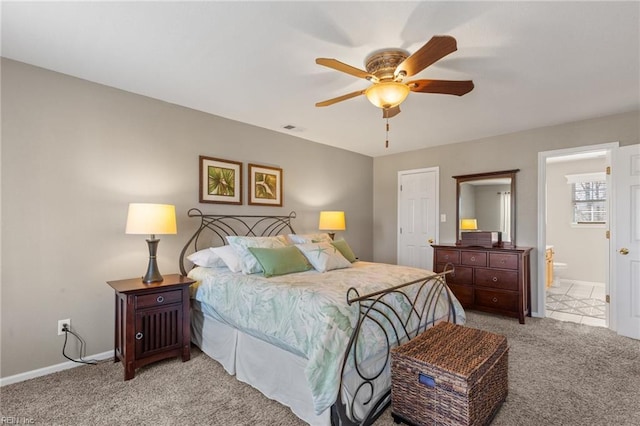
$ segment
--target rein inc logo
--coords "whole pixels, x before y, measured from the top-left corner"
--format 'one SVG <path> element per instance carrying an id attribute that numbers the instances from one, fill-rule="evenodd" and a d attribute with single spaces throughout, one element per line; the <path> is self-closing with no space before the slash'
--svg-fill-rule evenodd
<path id="1" fill-rule="evenodd" d="M 25 417 L 9 416 L 1 416 L 0 419 L 0 425 L 14 425 L 31 424 L 35 424 L 35 420 L 32 418 Z"/>

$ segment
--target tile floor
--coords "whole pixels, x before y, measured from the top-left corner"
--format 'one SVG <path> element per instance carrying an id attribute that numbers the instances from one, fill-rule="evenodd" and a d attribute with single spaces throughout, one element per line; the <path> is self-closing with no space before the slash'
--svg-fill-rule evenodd
<path id="1" fill-rule="evenodd" d="M 560 279 L 558 283 L 554 283 L 551 287 L 547 288 L 546 297 L 546 311 L 547 317 L 563 321 L 567 321 L 579 323 L 587 325 L 606 327 L 605 310 L 604 304 L 606 292 L 605 291 L 604 283 L 600 283 L 584 282 L 572 280 Z"/>

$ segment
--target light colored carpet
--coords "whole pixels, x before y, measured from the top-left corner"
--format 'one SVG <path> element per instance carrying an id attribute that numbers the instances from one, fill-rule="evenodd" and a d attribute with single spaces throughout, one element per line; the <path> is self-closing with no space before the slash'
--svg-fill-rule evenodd
<path id="1" fill-rule="evenodd" d="M 95 366 L 84 366 L 0 388 L 0 416 L 33 419 L 36 424 L 59 425 L 166 425 L 183 424 L 206 425 L 299 425 L 304 424 L 285 407 L 262 396 L 258 391 L 228 375 L 219 364 L 194 348 L 190 362 L 182 363 L 178 359 L 163 361 L 138 370 L 135 379 L 124 382 L 122 364 L 105 361 Z M 520 325 L 517 320 L 468 312 L 469 326 L 506 335 L 510 346 L 509 361 L 509 396 L 493 421 L 495 425 L 640 425 L 640 341 L 619 337 L 608 329 L 546 319 L 527 318 L 527 325 Z M 393 422 L 388 409 L 375 425 L 390 426 Z"/>

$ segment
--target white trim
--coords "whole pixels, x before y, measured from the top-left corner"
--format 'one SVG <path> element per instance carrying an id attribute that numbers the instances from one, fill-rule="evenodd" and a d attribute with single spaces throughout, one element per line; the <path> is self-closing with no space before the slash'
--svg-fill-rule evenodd
<path id="1" fill-rule="evenodd" d="M 396 201 L 397 203 L 396 244 L 397 248 L 396 253 L 396 262 L 397 264 L 400 257 L 400 232 L 401 208 L 401 204 L 400 200 L 401 196 L 400 184 L 402 176 L 411 174 L 426 173 L 430 172 L 435 173 L 435 207 L 434 205 L 435 213 L 435 237 L 434 244 L 439 244 L 439 226 L 440 220 L 439 197 L 440 190 L 439 183 L 439 166 L 433 167 L 398 171 L 397 176 L 397 197 Z M 435 265 L 432 266 L 435 270 Z"/>
<path id="2" fill-rule="evenodd" d="M 545 301 L 546 295 L 546 266 L 544 261 L 545 257 L 546 239 L 546 166 L 548 158 L 563 156 L 579 153 L 586 153 L 595 151 L 606 150 L 610 158 L 619 146 L 619 142 L 609 143 L 556 150 L 539 152 L 538 155 L 538 196 L 537 229 L 538 233 L 537 238 L 537 258 L 538 260 L 537 271 L 538 282 L 536 283 L 537 289 L 537 312 L 532 312 L 532 316 L 537 317 L 546 317 Z M 615 292 L 615 282 L 612 275 L 614 270 L 610 255 L 608 263 L 605 287 L 608 287 L 608 293 L 612 296 Z M 609 306 L 608 327 L 615 331 L 615 307 L 611 303 Z M 611 232 L 611 238 L 613 238 L 614 219 L 611 213 L 608 218 L 609 222 L 608 225 Z M 608 196 L 608 212 L 612 211 L 613 200 L 614 195 L 611 191 Z M 613 187 L 612 182 L 607 182 L 609 188 Z M 613 239 L 609 239 L 609 245 L 613 243 Z M 606 178 L 613 178 L 609 174 Z"/>
<path id="3" fill-rule="evenodd" d="M 86 364 L 75 363 L 77 362 L 68 361 L 62 363 L 18 374 L 11 376 L 0 378 L 0 387 L 16 383 L 62 371 L 77 367 Z M 84 357 L 85 360 L 91 359 L 96 360 L 104 360 L 115 357 L 113 349 L 105 352 L 93 355 L 88 357 Z"/>

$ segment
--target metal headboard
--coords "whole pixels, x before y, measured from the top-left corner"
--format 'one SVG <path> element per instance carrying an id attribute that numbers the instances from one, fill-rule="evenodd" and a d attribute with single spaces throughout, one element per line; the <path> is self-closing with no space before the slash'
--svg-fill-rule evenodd
<path id="1" fill-rule="evenodd" d="M 287 216 L 241 215 L 221 215 L 205 214 L 195 207 L 188 211 L 187 216 L 200 218 L 201 222 L 199 227 L 187 242 L 180 253 L 179 264 L 181 274 L 186 275 L 188 270 L 185 266 L 185 257 L 189 254 L 208 247 L 219 246 L 227 244 L 226 236 L 272 236 L 284 234 L 295 233 L 290 221 L 296 217 L 296 213 L 292 211 Z"/>

